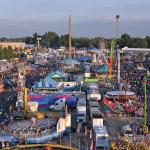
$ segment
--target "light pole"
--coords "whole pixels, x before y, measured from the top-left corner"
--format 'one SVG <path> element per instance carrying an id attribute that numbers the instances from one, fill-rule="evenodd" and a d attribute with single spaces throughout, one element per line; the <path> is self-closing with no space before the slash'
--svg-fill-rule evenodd
<path id="1" fill-rule="evenodd" d="M 37 39 L 38 43 L 37 46 L 39 49 L 40 45 L 40 42 L 41 38 L 39 36 Z"/>

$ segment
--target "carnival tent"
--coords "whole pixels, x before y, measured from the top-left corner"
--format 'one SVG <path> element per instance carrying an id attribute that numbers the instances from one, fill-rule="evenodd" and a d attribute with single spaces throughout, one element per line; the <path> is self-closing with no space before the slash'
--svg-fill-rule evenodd
<path id="1" fill-rule="evenodd" d="M 98 52 L 98 49 L 94 47 L 92 47 L 88 49 L 89 51 L 94 52 Z"/>
<path id="2" fill-rule="evenodd" d="M 13 140 L 16 140 L 16 138 L 10 135 L 1 135 L 0 138 L 0 142 L 6 142 L 13 143 Z"/>
<path id="3" fill-rule="evenodd" d="M 82 56 L 76 59 L 80 62 L 87 62 L 92 61 L 92 57 L 86 56 Z"/>
<path id="4" fill-rule="evenodd" d="M 49 74 L 45 79 L 47 80 L 48 78 L 48 80 L 54 78 L 52 79 L 59 78 L 66 79 L 68 75 L 64 73 L 57 70 L 58 71 L 55 71 Z"/>
<path id="5" fill-rule="evenodd" d="M 108 65 L 107 64 L 103 64 L 97 68 L 96 69 L 97 72 L 108 72 L 109 68 L 108 70 Z"/>
<path id="6" fill-rule="evenodd" d="M 123 95 L 130 96 L 134 96 L 136 94 L 134 92 L 126 91 L 110 91 L 106 93 L 106 95 L 111 97 L 114 96 Z"/>
<path id="7" fill-rule="evenodd" d="M 28 95 L 28 97 L 29 101 L 36 102 L 38 102 L 38 108 L 41 109 L 45 109 L 43 110 L 48 109 L 49 109 L 49 106 L 53 104 L 58 100 L 64 98 L 67 103 L 69 104 L 73 102 L 76 103 L 76 98 L 75 96 L 71 96 L 66 94 L 32 94 Z"/>
<path id="8" fill-rule="evenodd" d="M 59 63 L 61 64 L 68 65 L 79 65 L 80 63 L 75 59 L 69 58 L 67 58 L 63 60 Z"/>
<path id="9" fill-rule="evenodd" d="M 39 90 L 39 88 L 43 89 L 44 88 L 48 88 L 53 89 L 57 88 L 58 84 L 58 82 L 50 78 L 46 78 L 44 79 L 32 86 L 32 88 L 35 88 L 33 89 L 38 88 Z"/>

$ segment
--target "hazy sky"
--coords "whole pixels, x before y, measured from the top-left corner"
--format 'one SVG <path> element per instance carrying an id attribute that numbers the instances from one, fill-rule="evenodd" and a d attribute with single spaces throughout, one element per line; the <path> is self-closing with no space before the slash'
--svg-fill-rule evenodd
<path id="1" fill-rule="evenodd" d="M 70 15 L 72 16 L 73 30 L 73 36 L 87 36 L 92 37 L 96 36 L 113 37 L 115 30 L 115 15 L 118 14 L 120 15 L 120 33 L 127 33 L 133 36 L 141 36 L 150 35 L 150 0 L 0 0 L 0 37 L 20 37 L 30 35 L 35 32 L 42 33 L 42 34 L 48 31 L 54 31 L 60 34 L 66 34 L 68 31 L 68 16 Z"/>

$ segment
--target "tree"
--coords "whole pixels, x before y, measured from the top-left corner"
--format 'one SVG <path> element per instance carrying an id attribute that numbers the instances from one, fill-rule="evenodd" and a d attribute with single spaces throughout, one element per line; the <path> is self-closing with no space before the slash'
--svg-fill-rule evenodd
<path id="1" fill-rule="evenodd" d="M 147 36 L 146 35 L 145 40 L 147 43 L 147 48 L 150 48 L 150 36 Z"/>
<path id="2" fill-rule="evenodd" d="M 122 36 L 121 34 L 121 37 L 118 41 L 120 49 L 121 48 L 126 47 L 131 47 L 129 48 L 134 47 L 132 46 L 133 42 L 132 38 L 127 34 L 123 34 Z"/>
<path id="3" fill-rule="evenodd" d="M 32 37 L 26 37 L 25 39 L 25 43 L 28 44 L 36 44 L 36 42 L 34 38 Z"/>
<path id="4" fill-rule="evenodd" d="M 8 48 L 4 48 L 0 47 L 0 59 L 8 59 L 9 60 L 14 57 L 13 51 L 11 47 L 9 46 Z"/>
<path id="5" fill-rule="evenodd" d="M 90 39 L 85 37 L 80 37 L 82 38 L 77 38 L 73 39 L 75 40 L 75 47 L 78 48 L 89 47 L 90 45 Z"/>
<path id="6" fill-rule="evenodd" d="M 42 37 L 41 42 L 42 46 L 44 46 L 48 48 L 49 47 L 54 48 L 58 48 L 60 45 L 60 38 L 56 32 L 49 32 L 45 33 Z"/>
<path id="7" fill-rule="evenodd" d="M 34 33 L 33 36 L 33 43 L 37 44 L 37 38 L 41 37 L 42 36 L 37 33 Z"/>
<path id="8" fill-rule="evenodd" d="M 133 38 L 133 47 L 136 48 L 147 48 L 148 46 L 148 45 L 146 40 L 141 38 Z"/>
<path id="9" fill-rule="evenodd" d="M 60 40 L 60 46 L 68 47 L 68 34 L 64 35 L 61 35 Z"/>
<path id="10" fill-rule="evenodd" d="M 103 39 L 100 37 L 95 37 L 97 38 L 92 38 L 90 41 L 90 46 L 92 46 L 98 48 L 100 47 L 100 41 Z"/>
<path id="11" fill-rule="evenodd" d="M 8 40 L 8 39 L 4 37 L 3 36 L 0 40 L 1 41 L 3 42 Z"/>

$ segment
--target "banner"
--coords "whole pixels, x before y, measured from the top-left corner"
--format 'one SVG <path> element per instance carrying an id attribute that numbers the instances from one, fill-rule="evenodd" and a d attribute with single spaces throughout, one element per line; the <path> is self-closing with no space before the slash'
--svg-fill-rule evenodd
<path id="1" fill-rule="evenodd" d="M 66 123 L 66 127 L 71 127 L 71 114 L 67 114 L 65 118 Z"/>
<path id="2" fill-rule="evenodd" d="M 57 133 L 63 132 L 66 128 L 66 122 L 64 118 L 60 118 L 57 123 Z"/>

